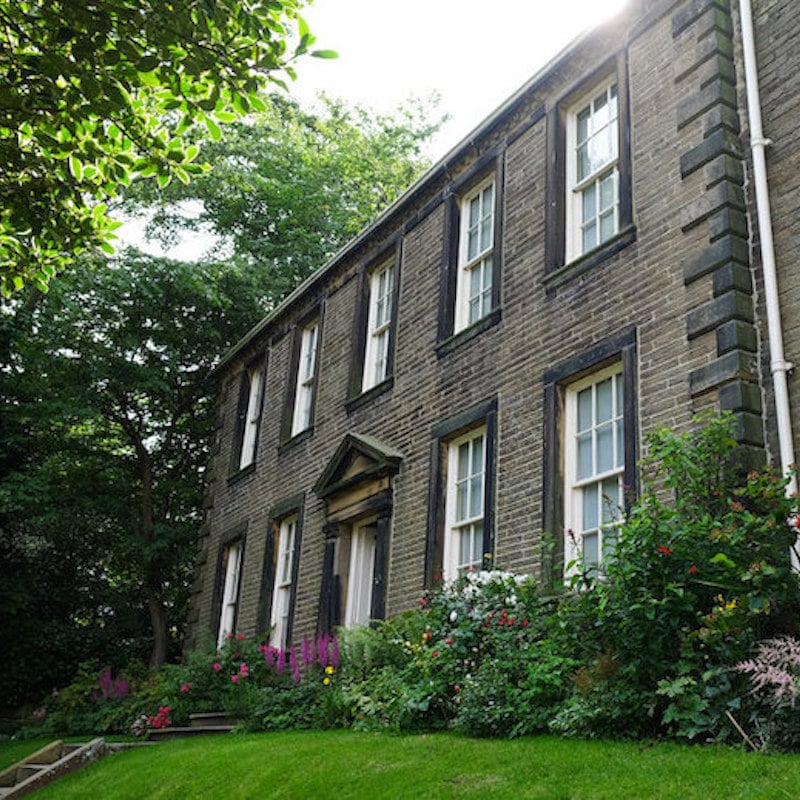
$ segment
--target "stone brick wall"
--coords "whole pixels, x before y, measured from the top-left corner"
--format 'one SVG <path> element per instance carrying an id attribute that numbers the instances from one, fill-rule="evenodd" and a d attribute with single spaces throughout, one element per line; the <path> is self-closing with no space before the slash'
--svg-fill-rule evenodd
<path id="1" fill-rule="evenodd" d="M 628 330 L 635 331 L 638 456 L 647 432 L 664 425 L 686 428 L 697 409 L 723 407 L 737 413 L 743 440 L 757 455 L 764 439 L 762 413 L 761 308 L 754 302 L 746 154 L 740 131 L 745 126 L 735 18 L 726 0 L 650 0 L 632 3 L 627 15 L 586 37 L 547 72 L 538 76 L 449 162 L 436 165 L 420 188 L 368 230 L 299 297 L 282 307 L 219 373 L 219 434 L 209 474 L 207 518 L 202 529 L 191 623 L 195 642 L 201 631 L 215 627 L 211 612 L 217 555 L 228 531 L 247 525 L 239 618 L 240 631 L 255 633 L 270 509 L 301 492 L 305 495 L 294 629 L 296 637 L 316 629 L 324 547 L 325 504 L 311 490 L 347 432 L 371 435 L 404 455 L 394 480 L 386 607 L 389 616 L 413 605 L 423 587 L 427 536 L 438 451 L 433 426 L 493 397 L 497 402 L 495 564 L 518 571 L 550 574 L 539 548 L 547 499 L 544 489 L 548 427 L 556 424 L 545 407 L 544 374 Z M 587 269 L 547 275 L 548 114 L 614 55 L 625 53 L 629 91 L 634 239 Z M 447 266 L 447 199 L 453 185 L 485 154 L 497 154 L 503 178 L 500 320 L 476 335 L 438 346 L 442 275 Z M 776 214 L 787 221 L 776 238 L 781 264 L 790 279 L 783 295 L 790 352 L 800 346 L 800 315 L 790 314 L 800 290 L 791 261 L 800 231 L 797 213 L 798 152 L 791 139 L 797 114 L 800 69 L 787 69 L 800 16 L 800 5 L 778 0 L 761 0 L 758 29 L 769 51 L 762 64 L 768 119 L 777 142 L 770 163 L 783 181 L 775 191 Z M 359 300 L 359 274 L 400 239 L 402 244 L 393 385 L 364 403 L 348 404 L 354 318 Z M 294 327 L 320 302 L 324 308 L 314 432 L 288 444 L 280 440 Z M 251 357 L 268 349 L 264 410 L 254 471 L 229 480 L 240 371 Z"/>

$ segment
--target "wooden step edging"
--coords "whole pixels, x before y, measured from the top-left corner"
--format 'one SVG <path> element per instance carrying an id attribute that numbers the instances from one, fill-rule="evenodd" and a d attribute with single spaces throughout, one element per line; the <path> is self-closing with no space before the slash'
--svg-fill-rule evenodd
<path id="1" fill-rule="evenodd" d="M 86 743 L 64 743 L 58 739 L 31 755 L 23 759 L 0 773 L 0 798 L 10 800 L 22 797 L 68 773 L 102 757 L 106 751 L 105 741 L 101 736 Z"/>

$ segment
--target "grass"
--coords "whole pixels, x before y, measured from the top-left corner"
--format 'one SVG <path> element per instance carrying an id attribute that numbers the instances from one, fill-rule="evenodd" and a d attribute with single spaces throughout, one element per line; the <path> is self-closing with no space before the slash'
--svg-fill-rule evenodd
<path id="1" fill-rule="evenodd" d="M 268 798 L 291 800 L 309 798 L 417 800 L 421 798 L 504 798 L 540 800 L 710 800 L 748 800 L 798 798 L 800 791 L 800 759 L 796 756 L 764 756 L 731 748 L 606 742 L 581 742 L 545 736 L 512 741 L 466 739 L 451 734 L 408 736 L 337 731 L 206 737 L 173 741 L 116 754 L 66 777 L 37 793 L 38 800 L 75 800 L 96 797 L 113 800 L 193 798 L 234 800 L 238 798 Z"/>
<path id="2" fill-rule="evenodd" d="M 4 769 L 29 755 L 34 753 L 52 741 L 52 739 L 32 739 L 23 741 L 3 741 L 0 745 L 0 770 Z"/>

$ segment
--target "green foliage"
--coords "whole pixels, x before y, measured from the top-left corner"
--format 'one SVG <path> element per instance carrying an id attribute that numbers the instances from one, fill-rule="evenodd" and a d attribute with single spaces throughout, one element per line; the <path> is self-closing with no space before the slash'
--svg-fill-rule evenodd
<path id="1" fill-rule="evenodd" d="M 358 227 L 422 168 L 418 147 L 429 126 L 413 117 L 372 122 L 365 111 L 333 111 L 321 118 L 303 114 L 289 101 L 272 100 L 252 125 L 263 141 L 245 125 L 230 127 L 231 139 L 214 145 L 224 177 L 198 183 L 197 198 L 208 192 L 204 221 L 220 216 L 213 229 L 235 231 L 236 256 L 225 262 L 180 263 L 129 252 L 109 263 L 83 257 L 59 278 L 47 296 L 16 294 L 0 317 L 0 424 L 5 434 L 0 463 L 0 644 L 6 657 L 0 673 L 0 699 L 12 706 L 36 701 L 53 688 L 68 684 L 82 661 L 98 661 L 119 669 L 132 658 L 149 658 L 154 665 L 180 653 L 213 415 L 209 370 L 277 301 Z M 259 249 L 265 236 L 255 228 L 268 217 L 273 208 L 277 227 L 269 235 L 270 259 Z M 231 220 L 252 205 L 253 229 L 237 228 Z M 137 184 L 137 197 L 148 205 L 156 200 L 144 181 Z M 19 667 L 35 658 L 41 667 L 34 672 Z M 223 168 L 242 166 L 241 182 Z M 372 187 L 389 186 L 382 201 Z M 167 204 L 179 199 L 178 194 L 163 197 Z M 232 202 L 242 194 L 244 206 Z"/>
<path id="2" fill-rule="evenodd" d="M 259 274 L 267 304 L 273 306 L 322 265 L 413 183 L 429 164 L 421 149 L 440 124 L 429 120 L 432 109 L 412 101 L 394 114 L 384 115 L 323 98 L 319 111 L 311 114 L 280 94 L 263 97 L 263 109 L 240 122 L 229 125 L 223 140 L 200 142 L 212 169 L 189 184 L 173 183 L 163 191 L 151 183 L 137 184 L 126 193 L 128 208 L 134 205 L 152 217 L 147 231 L 169 245 L 181 231 L 199 229 L 216 234 L 231 251 L 231 260 Z M 187 220 L 187 203 L 194 210 Z"/>
<path id="3" fill-rule="evenodd" d="M 737 464 L 731 417 L 703 418 L 701 427 L 690 433 L 658 432 L 649 437 L 649 454 L 643 463 L 643 492 L 621 529 L 618 546 L 603 578 L 592 583 L 568 603 L 566 631 L 593 654 L 610 653 L 618 667 L 618 676 L 573 701 L 587 714 L 583 720 L 573 707 L 574 729 L 591 733 L 600 720 L 599 734 L 604 736 L 610 728 L 603 714 L 596 718 L 596 702 L 612 711 L 622 702 L 613 694 L 623 689 L 639 698 L 628 705 L 627 730 L 666 730 L 689 739 L 731 735 L 724 711 L 738 708 L 742 685 L 728 670 L 748 654 L 758 638 L 784 629 L 796 617 L 800 591 L 788 557 L 796 532 L 788 524 L 794 501 L 784 495 L 786 480 L 768 470 L 743 474 Z"/>
<path id="4" fill-rule="evenodd" d="M 117 669 L 133 657 L 146 658 L 160 642 L 158 663 L 179 650 L 193 561 L 209 435 L 214 423 L 207 374 L 218 354 L 234 343 L 260 314 L 258 289 L 251 277 L 219 264 L 180 264 L 130 253 L 124 264 L 94 265 L 64 275 L 43 301 L 1 318 L 5 370 L 0 376 L 0 423 L 5 433 L 0 468 L 0 619 L 0 640 L 6 658 L 0 675 L 5 703 L 31 701 L 70 680 L 79 662 L 96 659 Z M 36 675 L 22 668 L 38 652 Z"/>
<path id="5" fill-rule="evenodd" d="M 0 70 L 5 77 L 0 92 L 0 150 L 4 167 L 0 182 L 0 289 L 6 297 L 29 281 L 45 292 L 50 278 L 79 252 L 98 244 L 105 248 L 116 225 L 107 214 L 105 202 L 134 180 L 151 178 L 164 187 L 175 177 L 184 184 L 204 170 L 197 162 L 198 148 L 186 139 L 187 132 L 198 123 L 215 139 L 220 137 L 219 124 L 261 108 L 258 93 L 265 83 L 281 74 L 295 77 L 290 61 L 311 49 L 315 40 L 297 14 L 304 0 L 218 0 L 208 3 L 164 3 L 159 0 L 111 0 L 101 3 L 76 0 L 44 2 L 4 2 L 0 10 Z M 300 35 L 293 53 L 287 45 L 291 26 L 298 23 Z M 315 54 L 331 58 L 330 50 Z"/>

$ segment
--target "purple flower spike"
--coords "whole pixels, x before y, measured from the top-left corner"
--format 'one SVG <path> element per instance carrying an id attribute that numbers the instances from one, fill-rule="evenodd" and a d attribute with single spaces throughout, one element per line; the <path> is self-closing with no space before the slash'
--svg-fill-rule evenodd
<path id="1" fill-rule="evenodd" d="M 273 668 L 275 665 L 275 648 L 268 645 L 264 653 L 265 660 L 268 667 Z"/>
<path id="2" fill-rule="evenodd" d="M 309 660 L 308 667 L 314 664 L 316 660 L 316 652 L 315 641 L 313 637 L 308 641 L 309 653 Z"/>
<path id="3" fill-rule="evenodd" d="M 297 655 L 294 647 L 291 647 L 289 653 L 289 660 L 292 673 L 293 680 L 295 684 L 299 683 L 300 679 L 300 670 L 297 658 Z"/>
<path id="4" fill-rule="evenodd" d="M 301 647 L 302 661 L 305 668 L 308 669 L 311 663 L 310 654 L 309 644 L 307 639 L 303 638 Z"/>
<path id="5" fill-rule="evenodd" d="M 335 669 L 338 669 L 340 662 L 340 651 L 339 646 L 338 639 L 335 635 L 333 638 L 332 650 L 331 654 L 330 663 Z"/>
<path id="6" fill-rule="evenodd" d="M 282 674 L 286 666 L 286 658 L 284 650 L 279 649 L 277 653 L 276 665 L 275 668 L 278 675 Z"/>

